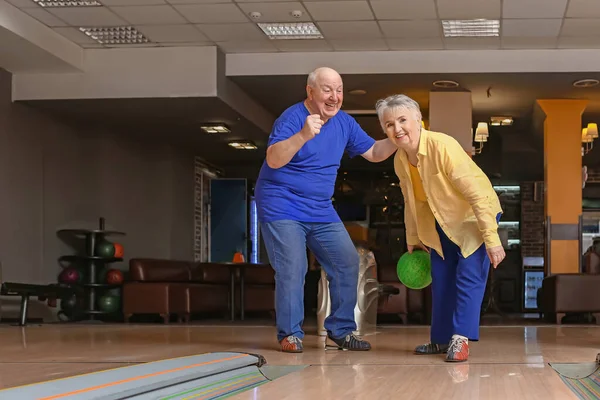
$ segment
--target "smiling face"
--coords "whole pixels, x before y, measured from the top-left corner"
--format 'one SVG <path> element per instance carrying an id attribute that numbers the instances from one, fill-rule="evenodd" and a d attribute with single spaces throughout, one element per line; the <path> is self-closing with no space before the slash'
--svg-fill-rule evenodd
<path id="1" fill-rule="evenodd" d="M 343 84 L 341 76 L 334 70 L 328 68 L 317 70 L 314 83 L 307 85 L 307 100 L 311 113 L 318 113 L 324 121 L 326 121 L 336 115 L 342 106 L 343 98 Z"/>
<path id="2" fill-rule="evenodd" d="M 386 110 L 383 114 L 381 121 L 382 127 L 388 138 L 398 147 L 405 150 L 416 150 L 418 147 L 421 129 L 421 119 L 416 111 L 403 107 L 394 107 Z"/>

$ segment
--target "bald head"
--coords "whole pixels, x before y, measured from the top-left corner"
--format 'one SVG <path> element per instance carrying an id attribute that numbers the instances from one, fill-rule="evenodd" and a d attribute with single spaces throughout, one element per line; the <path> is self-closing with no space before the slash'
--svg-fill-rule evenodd
<path id="1" fill-rule="evenodd" d="M 311 72 L 308 76 L 307 81 L 307 85 L 314 88 L 323 80 L 327 80 L 332 79 L 342 81 L 341 77 L 338 72 L 331 68 L 327 67 L 319 67 Z"/>

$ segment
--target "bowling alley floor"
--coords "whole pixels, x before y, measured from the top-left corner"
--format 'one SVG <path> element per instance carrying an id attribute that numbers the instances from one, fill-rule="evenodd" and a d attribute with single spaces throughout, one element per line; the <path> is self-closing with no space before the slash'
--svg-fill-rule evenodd
<path id="1" fill-rule="evenodd" d="M 159 325 L 155 324 L 50 324 L 21 327 L 0 323 L 0 389 L 102 370 L 181 356 L 225 351 L 257 353 L 265 357 L 269 365 L 302 365 L 306 367 L 231 398 L 238 399 L 359 399 L 366 398 L 381 399 L 396 398 L 419 399 L 577 399 L 548 364 L 552 362 L 593 362 L 600 351 L 600 327 L 593 325 L 490 325 L 481 327 L 481 342 L 471 344 L 471 357 L 468 363 L 458 364 L 445 363 L 442 356 L 417 356 L 412 353 L 414 346 L 427 341 L 429 328 L 425 326 L 388 325 L 379 327 L 377 333 L 366 337 L 374 345 L 371 352 L 324 351 L 322 338 L 316 336 L 314 326 L 307 328 L 308 334 L 304 341 L 305 352 L 301 354 L 285 354 L 280 352 L 274 337 L 274 326 L 247 321 L 238 324 L 226 322 L 207 324 L 200 323 Z"/>

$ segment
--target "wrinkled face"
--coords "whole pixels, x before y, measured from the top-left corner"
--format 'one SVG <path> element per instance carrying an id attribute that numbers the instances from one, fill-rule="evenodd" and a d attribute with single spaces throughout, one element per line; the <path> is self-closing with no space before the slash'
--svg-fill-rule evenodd
<path id="1" fill-rule="evenodd" d="M 307 86 L 307 97 L 312 112 L 320 114 L 322 119 L 326 120 L 335 116 L 342 106 L 343 98 L 343 83 L 339 74 L 332 72 L 327 73 L 323 73 L 318 76 L 314 87 Z"/>
<path id="2" fill-rule="evenodd" d="M 421 127 L 421 120 L 415 111 L 402 107 L 395 107 L 385 111 L 380 121 L 383 129 L 389 139 L 400 148 L 406 149 L 413 148 L 417 148 L 419 142 Z"/>

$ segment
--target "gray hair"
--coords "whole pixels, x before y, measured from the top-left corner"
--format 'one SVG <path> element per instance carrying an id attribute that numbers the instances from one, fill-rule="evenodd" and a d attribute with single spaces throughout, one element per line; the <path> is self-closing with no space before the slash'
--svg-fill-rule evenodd
<path id="1" fill-rule="evenodd" d="M 307 78 L 307 85 L 311 87 L 312 87 L 316 86 L 317 72 L 317 70 L 313 70 L 315 71 L 310 72 Z"/>
<path id="2" fill-rule="evenodd" d="M 414 111 L 418 120 L 422 120 L 422 116 L 419 105 L 416 101 L 409 97 L 400 93 L 395 95 L 391 95 L 384 99 L 381 99 L 376 102 L 376 109 L 378 117 L 381 121 L 385 112 L 390 109 L 401 108 L 405 108 Z"/>

